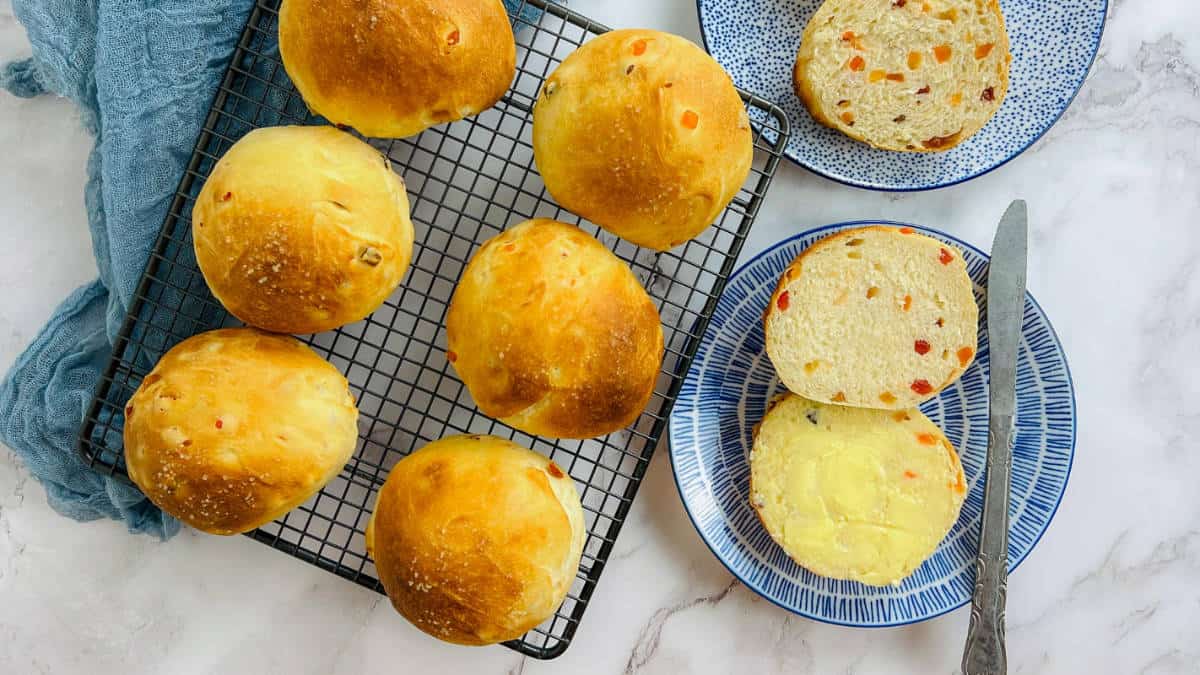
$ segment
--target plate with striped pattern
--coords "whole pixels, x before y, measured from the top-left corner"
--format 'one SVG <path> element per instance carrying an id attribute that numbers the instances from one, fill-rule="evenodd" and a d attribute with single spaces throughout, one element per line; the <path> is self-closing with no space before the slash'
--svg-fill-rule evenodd
<path id="1" fill-rule="evenodd" d="M 885 628 L 934 618 L 968 603 L 972 590 L 974 561 L 980 528 L 988 429 L 988 383 L 989 359 L 985 296 L 988 256 L 974 246 L 941 232 L 912 224 L 883 221 L 855 221 L 818 228 L 777 243 L 742 266 L 728 282 L 680 392 L 670 420 L 670 457 L 679 492 L 689 517 L 712 552 L 744 585 L 781 607 L 811 619 L 845 626 Z M 781 274 L 796 255 L 816 241 L 839 230 L 877 224 L 912 227 L 962 250 L 980 309 L 979 350 L 975 361 L 960 379 L 920 409 L 943 429 L 960 454 L 969 488 L 960 518 L 929 560 L 898 586 L 881 588 L 817 576 L 794 563 L 770 537 L 749 505 L 749 457 L 753 427 L 761 420 L 772 397 L 784 391 L 765 352 L 762 316 Z M 1016 426 L 1010 518 L 1009 568 L 1014 571 L 1034 548 L 1050 524 L 1063 497 L 1072 466 L 1076 434 L 1076 406 L 1072 381 L 1063 348 L 1047 317 L 1032 296 L 1027 296 L 1018 358 Z"/>

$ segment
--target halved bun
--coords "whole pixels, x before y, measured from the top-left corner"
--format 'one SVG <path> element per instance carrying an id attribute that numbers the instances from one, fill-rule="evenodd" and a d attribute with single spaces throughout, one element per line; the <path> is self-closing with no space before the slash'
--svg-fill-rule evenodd
<path id="1" fill-rule="evenodd" d="M 967 490 L 959 457 L 940 429 L 917 410 L 885 411 L 826 406 L 790 394 L 777 401 L 756 430 L 751 458 L 751 503 L 771 537 L 800 565 L 819 575 L 880 586 L 899 583 L 932 555 L 957 519 Z"/>
<path id="2" fill-rule="evenodd" d="M 962 254 L 955 248 L 907 228 L 875 226 L 839 232 L 816 243 L 799 255 L 782 276 L 765 315 L 766 348 L 780 378 L 789 390 L 816 401 L 871 408 L 898 409 L 914 407 L 934 396 L 959 377 L 976 355 L 978 311 Z"/>
<path id="3" fill-rule="evenodd" d="M 946 150 L 965 140 L 984 126 L 1001 105 L 1008 89 L 1009 45 L 998 0 L 827 0 L 812 17 L 804 32 L 794 74 L 796 91 L 818 121 L 877 148 L 899 151 L 926 152 Z"/>

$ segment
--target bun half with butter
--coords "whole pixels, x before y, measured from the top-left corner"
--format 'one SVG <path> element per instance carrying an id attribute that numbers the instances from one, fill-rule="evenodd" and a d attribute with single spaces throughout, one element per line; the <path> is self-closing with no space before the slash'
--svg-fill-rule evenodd
<path id="1" fill-rule="evenodd" d="M 417 628 L 441 640 L 464 645 L 484 645 L 516 639 L 554 614 L 575 581 L 586 533 L 582 506 L 573 480 L 553 461 L 504 439 L 488 436 L 454 436 L 433 442 L 397 463 L 381 490 L 366 534 L 367 548 L 394 608 Z"/>
<path id="2" fill-rule="evenodd" d="M 877 586 L 898 585 L 932 555 L 958 518 L 967 491 L 959 456 L 939 428 L 917 410 L 886 411 L 826 405 L 788 394 L 775 401 L 755 432 L 751 457 L 751 504 L 771 536 L 795 562 L 818 575 Z"/>

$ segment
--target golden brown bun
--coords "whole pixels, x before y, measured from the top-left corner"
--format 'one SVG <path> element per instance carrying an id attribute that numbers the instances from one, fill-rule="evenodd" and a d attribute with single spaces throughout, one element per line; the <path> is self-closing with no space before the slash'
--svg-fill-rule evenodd
<path id="1" fill-rule="evenodd" d="M 243 328 L 218 330 L 191 337 L 167 352 L 126 405 L 124 437 L 125 455 L 129 476 L 156 506 L 195 528 L 213 534 L 230 535 L 248 531 L 276 519 L 308 499 L 341 471 L 357 445 L 357 411 L 346 380 L 336 369 L 294 338 Z"/>
<path id="2" fill-rule="evenodd" d="M 549 192 L 562 206 L 638 245 L 660 250 L 670 249 L 700 234 L 735 197 L 749 174 L 753 157 L 753 140 L 745 106 L 727 74 L 708 54 L 684 38 L 652 30 L 618 30 L 596 37 L 568 57 L 547 80 L 535 105 L 533 131 L 535 159 Z"/>
<path id="3" fill-rule="evenodd" d="M 368 552 L 374 559 L 378 575 L 396 610 L 422 631 L 445 641 L 469 645 L 485 645 L 517 638 L 551 616 L 562 602 L 576 576 L 585 537 L 585 524 L 579 496 L 571 478 L 554 463 L 507 440 L 489 436 L 452 436 L 428 445 L 396 464 L 381 491 L 366 534 Z"/>
<path id="4" fill-rule="evenodd" d="M 446 323 L 449 358 L 482 412 L 526 433 L 557 438 L 588 438 L 607 434 L 634 423 L 652 394 L 663 356 L 663 335 L 659 317 L 651 300 L 627 266 L 591 236 L 576 227 L 550 220 L 533 220 L 517 226 L 488 241 L 469 262 L 451 300 Z"/>
<path id="5" fill-rule="evenodd" d="M 407 137 L 437 124 L 472 116 L 494 105 L 509 88 L 515 73 L 515 41 L 506 11 L 500 0 L 283 0 L 279 17 L 279 45 L 285 69 L 311 110 L 337 124 L 350 125 L 368 137 Z"/>
<path id="6" fill-rule="evenodd" d="M 236 317 L 249 324 L 278 333 L 320 333 L 364 318 L 383 303 L 403 278 L 412 256 L 413 231 L 404 184 L 380 153 L 355 137 L 330 127 L 272 127 L 252 131 L 232 146 L 214 168 L 193 208 L 193 232 L 197 261 L 214 296 Z"/>

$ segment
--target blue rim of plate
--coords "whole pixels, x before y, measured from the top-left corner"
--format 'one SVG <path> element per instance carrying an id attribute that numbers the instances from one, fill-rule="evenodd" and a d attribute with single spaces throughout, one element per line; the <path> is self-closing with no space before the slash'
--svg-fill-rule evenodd
<path id="1" fill-rule="evenodd" d="M 697 381 L 697 372 L 702 369 L 710 356 L 712 343 L 721 328 L 714 320 L 703 335 L 695 358 L 680 389 L 679 397 L 669 420 L 669 454 L 674 480 L 686 513 L 701 539 L 713 554 L 739 582 L 776 606 L 806 618 L 833 625 L 864 628 L 884 628 L 908 625 L 938 617 L 960 608 L 970 601 L 969 592 L 934 612 L 902 619 L 872 622 L 854 621 L 819 615 L 787 604 L 759 584 L 753 582 L 735 568 L 712 540 L 697 517 L 681 479 L 679 463 L 681 455 L 681 436 L 688 436 L 688 442 L 694 447 L 697 441 L 688 434 L 680 434 L 685 422 L 690 426 L 691 420 L 684 420 L 685 407 L 692 403 L 700 391 Z M 1016 559 L 1009 560 L 1009 573 L 1013 573 L 1036 547 L 1050 526 L 1065 496 L 1073 467 L 1078 433 L 1078 424 L 1076 394 L 1067 358 L 1060 339 L 1045 313 L 1031 294 L 1027 293 L 1027 316 L 1031 305 L 1043 324 L 1061 361 L 1063 381 L 1070 393 L 1069 400 L 1070 442 L 1063 448 L 1068 454 L 1060 490 L 1055 497 L 1055 502 L 1026 548 Z M 731 289 L 736 288 L 740 277 L 772 255 L 800 240 L 812 237 L 814 242 L 822 235 L 850 228 L 874 225 L 902 227 L 911 227 L 923 233 L 943 240 L 968 252 L 969 257 L 977 257 L 985 263 L 990 259 L 983 251 L 971 244 L 939 230 L 915 224 L 888 220 L 857 220 L 832 224 L 805 231 L 782 240 L 769 247 L 738 267 L 730 278 L 725 293 L 717 305 L 725 301 Z M 939 553 L 955 535 L 955 531 L 966 529 L 969 536 L 978 529 L 975 516 L 970 525 L 963 525 L 962 517 L 939 547 Z M 878 589 L 853 582 L 837 581 L 833 583 L 865 593 L 872 592 L 882 593 L 890 589 Z M 961 384 L 957 382 L 936 398 L 921 407 L 926 413 L 929 405 L 939 401 Z M 777 550 L 773 552 L 772 561 L 776 561 L 780 556 L 789 563 L 794 565 L 772 541 L 769 545 Z M 983 490 L 980 481 L 970 483 L 969 499 Z M 732 534 L 727 516 L 720 521 L 726 534 L 726 540 L 730 539 Z M 964 468 L 969 464 L 966 450 L 952 437 L 963 458 Z M 983 360 L 986 348 L 985 343 L 981 339 L 978 360 Z M 912 577 L 921 574 L 930 563 L 926 562 Z M 805 575 L 820 580 L 822 579 L 796 566 Z M 755 519 L 756 526 L 766 538 L 765 531 Z M 977 361 L 967 371 L 981 368 Z M 716 499 L 713 506 L 720 510 L 720 501 Z M 704 485 L 711 487 L 712 480 L 705 480 Z M 715 430 L 716 438 L 720 439 L 720 430 Z M 977 300 L 979 291 L 977 279 L 976 284 Z M 981 311 L 981 326 L 985 315 Z M 1010 536 L 1010 551 L 1014 539 Z M 719 306 L 713 317 L 720 314 Z M 966 566 L 973 571 L 973 563 Z M 964 504 L 964 516 L 968 510 Z M 1015 523 L 1010 523 L 1010 534 L 1011 530 Z M 774 284 L 770 283 L 768 287 L 773 288 Z M 986 390 L 986 377 L 983 385 Z"/>
<path id="2" fill-rule="evenodd" d="M 919 186 L 895 186 L 875 184 L 838 175 L 801 161 L 790 148 L 790 143 L 802 138 L 803 126 L 792 121 L 793 135 L 783 155 L 794 164 L 824 178 L 852 187 L 881 192 L 919 192 L 945 188 L 961 184 L 987 174 L 1009 163 L 1031 147 L 1056 125 L 1073 103 L 1094 66 L 1107 25 L 1108 0 L 1100 0 L 1102 4 L 1100 25 L 1094 36 L 1092 52 L 1082 73 L 1073 84 L 1073 92 L 1063 103 L 1052 119 L 1023 145 L 1003 158 L 987 167 L 947 181 Z M 696 0 L 697 20 L 703 45 L 706 52 L 713 56 L 708 30 L 703 19 L 705 4 L 714 0 Z M 720 64 L 728 70 L 728 66 Z M 782 102 L 775 101 L 782 106 Z"/>

